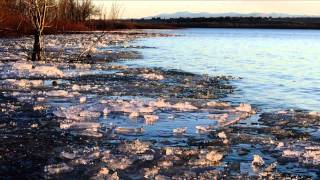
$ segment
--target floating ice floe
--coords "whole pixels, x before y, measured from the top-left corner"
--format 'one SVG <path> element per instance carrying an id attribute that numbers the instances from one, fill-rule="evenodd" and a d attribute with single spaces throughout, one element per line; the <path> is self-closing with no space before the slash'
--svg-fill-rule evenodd
<path id="1" fill-rule="evenodd" d="M 297 151 L 286 149 L 288 150 L 284 150 L 282 154 L 283 157 L 296 158 L 300 157 L 303 152 L 299 151 Z"/>
<path id="2" fill-rule="evenodd" d="M 134 119 L 138 117 L 139 117 L 139 113 L 137 112 L 133 112 L 131 113 L 130 113 L 129 117 L 130 119 Z"/>
<path id="3" fill-rule="evenodd" d="M 154 115 L 144 115 L 145 123 L 148 124 L 152 124 L 156 122 L 159 118 L 158 116 Z"/>
<path id="4" fill-rule="evenodd" d="M 220 102 L 212 101 L 211 102 L 207 102 L 207 106 L 210 107 L 226 108 L 230 107 L 229 103 L 224 102 Z"/>
<path id="5" fill-rule="evenodd" d="M 101 116 L 101 113 L 100 112 L 96 112 L 85 110 L 83 111 L 81 111 L 79 115 L 80 117 L 91 118 L 97 118 Z"/>
<path id="6" fill-rule="evenodd" d="M 253 166 L 263 166 L 265 162 L 264 161 L 261 156 L 257 155 L 254 155 L 252 163 Z"/>
<path id="7" fill-rule="evenodd" d="M 61 122 L 60 124 L 60 128 L 63 129 L 94 129 L 101 128 L 101 124 L 100 123 L 90 122 L 79 122 L 65 123 Z"/>
<path id="8" fill-rule="evenodd" d="M 251 113 L 249 114 L 254 114 L 255 112 L 252 108 L 250 104 L 246 104 L 242 103 L 238 106 L 240 107 L 236 107 L 235 110 L 242 112 Z"/>
<path id="9" fill-rule="evenodd" d="M 218 137 L 222 139 L 227 139 L 227 137 L 225 133 L 226 132 L 220 132 L 219 134 L 218 132 Z"/>
<path id="10" fill-rule="evenodd" d="M 86 97 L 84 96 L 79 98 L 79 102 L 82 104 L 86 102 Z"/>
<path id="11" fill-rule="evenodd" d="M 134 128 L 122 127 L 118 127 L 114 129 L 115 133 L 121 134 L 125 134 L 138 133 L 142 133 L 144 132 L 144 128 Z"/>
<path id="12" fill-rule="evenodd" d="M 151 101 L 149 102 L 149 106 L 159 108 L 171 108 L 171 104 L 169 102 L 165 102 L 165 100 L 163 99 L 158 99 L 155 101 Z"/>
<path id="13" fill-rule="evenodd" d="M 202 126 L 199 125 L 195 127 L 197 131 L 197 133 L 204 133 L 209 132 L 213 129 L 209 126 L 206 127 Z"/>
<path id="14" fill-rule="evenodd" d="M 216 120 L 221 123 L 226 121 L 228 119 L 229 115 L 226 113 L 222 114 L 211 114 L 207 116 L 209 117 L 207 118 Z"/>
<path id="15" fill-rule="evenodd" d="M 189 102 L 186 102 L 182 103 L 177 103 L 172 106 L 172 108 L 182 111 L 193 111 L 198 109 L 198 108 L 194 106 Z"/>
<path id="16" fill-rule="evenodd" d="M 183 127 L 185 128 L 179 128 L 173 129 L 173 133 L 176 134 L 182 134 L 186 133 L 187 129 L 187 127 Z"/>
<path id="17" fill-rule="evenodd" d="M 104 135 L 101 133 L 97 132 L 97 130 L 95 129 L 85 129 L 87 130 L 79 131 L 71 131 L 71 134 L 77 136 L 84 136 L 89 137 L 100 138 Z"/>

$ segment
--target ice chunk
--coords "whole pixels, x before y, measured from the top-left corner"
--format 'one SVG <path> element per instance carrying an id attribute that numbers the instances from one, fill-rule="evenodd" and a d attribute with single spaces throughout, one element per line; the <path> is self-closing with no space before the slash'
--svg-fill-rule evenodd
<path id="1" fill-rule="evenodd" d="M 212 151 L 210 151 L 210 152 L 206 154 L 206 159 L 213 162 L 218 162 L 223 158 L 223 154 L 220 153 L 214 150 Z"/>
<path id="2" fill-rule="evenodd" d="M 63 90 L 54 90 L 46 92 L 47 97 L 48 96 L 57 97 L 68 97 L 68 95 L 69 95 L 67 91 Z"/>
<path id="3" fill-rule="evenodd" d="M 218 137 L 222 139 L 227 139 L 227 137 L 225 133 L 226 132 L 221 131 L 223 132 L 218 133 Z"/>
<path id="4" fill-rule="evenodd" d="M 95 112 L 84 110 L 86 111 L 81 111 L 79 115 L 81 116 L 79 117 L 92 118 L 98 118 L 102 115 L 101 114 L 100 112 Z"/>
<path id="5" fill-rule="evenodd" d="M 187 128 L 188 127 L 183 127 L 185 128 L 179 128 L 173 129 L 173 133 L 176 134 L 184 134 L 186 132 Z"/>
<path id="6" fill-rule="evenodd" d="M 196 126 L 197 133 L 207 132 L 211 131 L 211 128 L 210 127 L 206 127 L 198 125 L 199 126 Z"/>
<path id="7" fill-rule="evenodd" d="M 160 118 L 158 116 L 154 115 L 144 115 L 145 123 L 148 124 L 152 124 L 158 120 Z"/>
<path id="8" fill-rule="evenodd" d="M 82 104 L 86 102 L 86 97 L 84 96 L 79 98 L 79 102 Z"/>
<path id="9" fill-rule="evenodd" d="M 56 164 L 45 166 L 45 167 L 44 171 L 50 175 L 59 174 L 63 173 L 70 172 L 74 169 L 73 168 L 68 166 L 66 163 L 59 163 L 61 164 Z"/>
<path id="10" fill-rule="evenodd" d="M 303 155 L 304 158 L 303 163 L 308 164 L 316 165 L 320 165 L 320 150 L 318 146 L 317 149 L 307 150 Z"/>
<path id="11" fill-rule="evenodd" d="M 172 106 L 173 108 L 181 111 L 193 111 L 198 109 L 198 108 L 194 106 L 189 102 L 184 102 L 186 103 L 178 103 Z"/>
<path id="12" fill-rule="evenodd" d="M 63 77 L 64 75 L 64 73 L 56 67 L 54 66 L 36 66 L 31 72 L 34 74 L 42 76 L 59 77 Z"/>
<path id="13" fill-rule="evenodd" d="M 138 133 L 143 133 L 144 131 L 144 129 L 142 128 L 133 128 L 121 127 L 117 127 L 116 129 L 115 127 L 115 132 L 119 134 L 123 134 Z"/>
<path id="14" fill-rule="evenodd" d="M 139 117 L 139 113 L 137 112 L 132 112 L 131 114 L 130 112 L 129 118 L 132 119 Z"/>
<path id="15" fill-rule="evenodd" d="M 246 104 L 242 103 L 239 105 L 240 106 L 235 108 L 237 111 L 249 113 L 254 114 L 255 112 L 252 108 L 250 104 Z"/>
<path id="16" fill-rule="evenodd" d="M 108 108 L 104 108 L 103 113 L 104 116 L 109 116 L 107 115 L 111 112 L 110 111 Z"/>
<path id="17" fill-rule="evenodd" d="M 254 155 L 252 163 L 252 165 L 257 166 L 263 166 L 265 162 L 264 161 L 261 156 L 257 155 Z"/>
<path id="18" fill-rule="evenodd" d="M 23 62 L 16 62 L 12 64 L 12 69 L 17 70 L 31 70 L 32 68 L 32 64 Z"/>
<path id="19" fill-rule="evenodd" d="M 149 106 L 159 108 L 170 108 L 171 106 L 171 104 L 167 102 L 166 103 L 164 99 L 159 99 L 156 101 L 151 101 L 149 102 Z"/>
<path id="20" fill-rule="evenodd" d="M 173 166 L 173 162 L 168 160 L 165 160 L 158 162 L 158 166 L 164 168 L 168 168 Z"/>
<path id="21" fill-rule="evenodd" d="M 72 152 L 73 153 L 64 151 L 60 153 L 60 157 L 64 159 L 69 159 L 70 160 L 75 158 L 76 156 L 76 154 Z"/>
<path id="22" fill-rule="evenodd" d="M 154 109 L 151 107 L 141 107 L 140 109 L 139 107 L 139 112 L 142 113 L 150 113 L 154 112 Z"/>
<path id="23" fill-rule="evenodd" d="M 229 116 L 229 115 L 225 113 L 223 114 L 212 114 L 208 115 L 208 118 L 211 119 L 217 120 L 217 121 L 221 123 L 221 122 L 225 122 Z"/>
<path id="24" fill-rule="evenodd" d="M 300 157 L 302 153 L 301 151 L 295 151 L 287 149 L 288 150 L 284 150 L 282 154 L 283 157 L 296 158 Z"/>
<path id="25" fill-rule="evenodd" d="M 101 128 L 101 124 L 100 123 L 88 122 L 74 122 L 72 123 L 60 123 L 60 128 L 63 129 L 92 129 Z"/>
<path id="26" fill-rule="evenodd" d="M 150 74 L 141 74 L 140 76 L 144 78 L 144 79 L 157 81 L 158 80 L 163 80 L 164 78 L 164 76 L 162 75 L 157 74 L 153 73 L 148 73 Z"/>
<path id="27" fill-rule="evenodd" d="M 91 137 L 100 138 L 104 135 L 102 133 L 96 132 L 96 129 L 85 129 L 87 130 L 79 131 L 73 131 L 70 133 L 76 136 L 84 136 Z"/>
<path id="28" fill-rule="evenodd" d="M 75 85 L 72 86 L 72 90 L 75 91 L 80 91 L 80 86 L 75 84 Z"/>
<path id="29" fill-rule="evenodd" d="M 231 106 L 227 103 L 225 102 L 220 102 L 210 101 L 212 102 L 207 102 L 207 106 L 210 107 L 217 107 L 226 108 Z"/>

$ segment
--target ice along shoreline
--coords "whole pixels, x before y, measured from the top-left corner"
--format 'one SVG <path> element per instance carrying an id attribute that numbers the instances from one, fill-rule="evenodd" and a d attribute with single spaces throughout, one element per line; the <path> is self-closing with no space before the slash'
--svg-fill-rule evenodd
<path id="1" fill-rule="evenodd" d="M 59 52 L 56 47 L 59 41 L 67 41 L 64 52 L 59 62 L 40 63 L 20 60 L 28 56 L 18 51 L 27 48 L 23 39 L 20 45 L 26 47 L 11 46 L 4 42 L 2 53 L 8 57 L 1 60 L 1 123 L 0 128 L 2 141 L 0 174 L 5 177 L 20 177 L 24 176 L 46 178 L 70 178 L 75 177 L 98 179 L 161 179 L 172 178 L 181 179 L 224 177 L 240 178 L 245 176 L 249 178 L 266 177 L 318 177 L 319 151 L 317 137 L 319 114 L 314 112 L 283 111 L 274 113 L 263 114 L 254 121 L 250 121 L 250 117 L 256 117 L 255 111 L 250 105 L 240 104 L 232 106 L 227 102 L 219 102 L 220 98 L 232 93 L 233 87 L 228 83 L 229 77 L 211 77 L 172 70 L 164 70 L 157 68 L 134 68 L 108 63 L 123 59 L 133 59 L 141 56 L 138 51 L 131 51 L 128 41 L 149 36 L 149 34 L 120 34 L 107 35 L 97 46 L 90 49 L 90 55 L 65 63 L 63 59 L 73 59 L 74 52 L 80 52 L 87 42 L 95 41 L 96 35 L 71 35 L 67 37 L 57 36 L 50 36 L 47 47 L 53 57 Z M 114 49 L 104 46 L 110 43 L 121 47 Z M 81 42 L 82 46 L 74 46 Z M 159 134 L 154 134 L 157 128 Z"/>

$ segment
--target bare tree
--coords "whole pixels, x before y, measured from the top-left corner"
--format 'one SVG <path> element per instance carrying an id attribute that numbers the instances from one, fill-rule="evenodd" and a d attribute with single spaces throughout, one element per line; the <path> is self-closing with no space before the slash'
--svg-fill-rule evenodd
<path id="1" fill-rule="evenodd" d="M 32 55 L 32 61 L 41 61 L 43 58 L 43 42 L 42 37 L 43 31 L 46 26 L 46 22 L 47 18 L 48 8 L 53 7 L 49 5 L 49 0 L 24 0 L 25 3 L 28 11 L 28 15 L 30 20 L 33 25 L 34 29 L 34 43 Z"/>
<path id="2" fill-rule="evenodd" d="M 113 21 L 114 22 L 115 22 L 120 18 L 121 18 L 123 10 L 120 4 L 116 1 L 112 3 L 109 14 L 109 19 Z"/>

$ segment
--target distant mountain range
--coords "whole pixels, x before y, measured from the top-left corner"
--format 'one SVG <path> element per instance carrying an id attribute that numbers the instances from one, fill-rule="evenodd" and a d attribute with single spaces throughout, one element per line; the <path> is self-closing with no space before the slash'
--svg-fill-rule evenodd
<path id="1" fill-rule="evenodd" d="M 280 13 L 236 13 L 232 12 L 228 13 L 209 13 L 205 12 L 195 13 L 186 11 L 182 11 L 182 12 L 171 13 L 158 14 L 160 15 L 146 17 L 145 19 L 157 18 L 159 17 L 163 19 L 176 18 L 184 17 L 184 18 L 188 17 L 190 18 L 203 17 L 207 18 L 212 17 L 228 17 L 226 16 L 233 17 L 309 17 L 305 15 L 296 15 Z"/>

